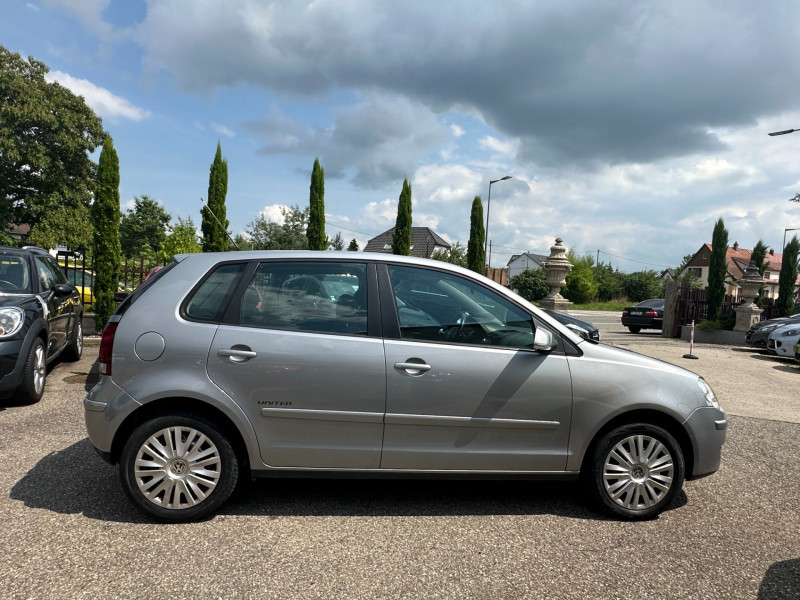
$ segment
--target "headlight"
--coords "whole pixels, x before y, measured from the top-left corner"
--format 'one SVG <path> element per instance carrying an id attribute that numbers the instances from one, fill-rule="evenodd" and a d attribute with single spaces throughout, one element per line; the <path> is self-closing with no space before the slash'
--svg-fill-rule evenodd
<path id="1" fill-rule="evenodd" d="M 701 376 L 698 380 L 698 385 L 706 400 L 707 406 L 715 408 L 720 409 L 720 406 L 716 397 L 713 391 L 709 385 L 705 381 Z"/>
<path id="2" fill-rule="evenodd" d="M 24 312 L 18 308 L 0 308 L 0 339 L 11 337 L 19 331 L 24 321 Z"/>
<path id="3" fill-rule="evenodd" d="M 779 337 L 793 337 L 799 335 L 800 335 L 800 328 L 793 328 L 788 330 L 781 333 Z"/>

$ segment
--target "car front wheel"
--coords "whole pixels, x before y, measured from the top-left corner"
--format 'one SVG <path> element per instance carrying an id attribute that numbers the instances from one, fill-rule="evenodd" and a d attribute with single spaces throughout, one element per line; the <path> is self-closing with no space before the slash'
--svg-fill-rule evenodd
<path id="1" fill-rule="evenodd" d="M 239 466 L 234 450 L 225 435 L 205 420 L 181 415 L 167 415 L 145 422 L 134 430 L 123 449 L 120 462 L 120 477 L 126 493 L 138 508 L 162 521 L 181 522 L 201 519 L 213 513 L 228 500 L 238 482 Z"/>
<path id="2" fill-rule="evenodd" d="M 634 424 L 620 427 L 606 434 L 596 445 L 585 475 L 585 480 L 591 494 L 600 505 L 615 516 L 631 520 L 641 520 L 655 517 L 668 507 L 683 484 L 685 473 L 684 457 L 679 445 L 667 431 L 659 427 L 647 424 Z"/>

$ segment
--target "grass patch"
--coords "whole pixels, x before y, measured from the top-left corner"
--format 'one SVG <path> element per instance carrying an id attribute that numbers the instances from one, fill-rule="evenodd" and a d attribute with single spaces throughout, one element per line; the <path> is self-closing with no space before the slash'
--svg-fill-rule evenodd
<path id="1" fill-rule="evenodd" d="M 601 302 L 582 304 L 573 304 L 570 308 L 570 310 L 587 310 L 598 311 L 621 312 L 626 307 L 632 304 L 620 301 L 613 301 L 611 302 Z"/>

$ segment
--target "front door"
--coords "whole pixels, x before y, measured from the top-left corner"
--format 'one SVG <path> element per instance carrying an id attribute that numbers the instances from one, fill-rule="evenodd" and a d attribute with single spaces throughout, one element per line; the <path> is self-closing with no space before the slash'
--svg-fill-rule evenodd
<path id="1" fill-rule="evenodd" d="M 424 268 L 389 265 L 388 270 L 397 309 L 401 339 L 385 341 L 387 380 L 387 410 L 381 468 L 403 470 L 556 472 L 565 469 L 572 405 L 571 382 L 567 357 L 557 354 L 543 354 L 533 351 L 533 321 L 531 315 L 497 293 L 469 279 Z"/>

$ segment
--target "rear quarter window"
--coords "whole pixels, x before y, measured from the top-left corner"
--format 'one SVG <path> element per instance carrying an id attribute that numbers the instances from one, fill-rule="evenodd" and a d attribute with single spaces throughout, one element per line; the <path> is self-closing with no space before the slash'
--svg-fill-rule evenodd
<path id="1" fill-rule="evenodd" d="M 185 303 L 183 313 L 185 318 L 192 320 L 202 321 L 219 322 L 222 318 L 237 284 L 247 263 L 230 263 L 218 266 L 206 276 L 204 280 L 195 288 Z"/>

